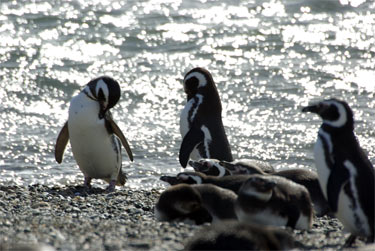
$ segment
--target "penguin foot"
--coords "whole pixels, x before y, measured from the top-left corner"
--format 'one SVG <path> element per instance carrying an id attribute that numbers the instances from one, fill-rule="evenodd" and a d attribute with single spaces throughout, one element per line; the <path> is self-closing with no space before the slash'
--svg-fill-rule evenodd
<path id="1" fill-rule="evenodd" d="M 117 181 L 115 180 L 111 180 L 109 184 L 109 185 L 106 190 L 108 193 L 116 191 L 115 190 L 115 186 Z"/>
<path id="2" fill-rule="evenodd" d="M 356 236 L 352 234 L 351 234 L 346 241 L 343 247 L 343 248 L 347 248 L 351 247 L 354 243 L 356 239 Z"/>
<path id="3" fill-rule="evenodd" d="M 84 180 L 84 186 L 85 190 L 91 189 L 91 182 L 92 178 L 90 177 L 85 177 Z"/>

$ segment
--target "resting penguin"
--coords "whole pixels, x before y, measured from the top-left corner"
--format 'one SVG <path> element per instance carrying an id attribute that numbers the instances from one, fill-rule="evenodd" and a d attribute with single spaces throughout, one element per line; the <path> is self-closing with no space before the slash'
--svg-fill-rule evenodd
<path id="1" fill-rule="evenodd" d="M 198 161 L 190 161 L 189 163 L 197 172 L 201 172 L 209 176 L 223 177 L 229 175 L 235 175 L 236 177 L 241 174 L 242 175 L 256 174 L 269 175 L 261 167 L 251 163 L 251 162 L 238 161 L 228 162 L 209 159 L 202 159 Z M 273 172 L 273 175 L 284 177 L 306 187 L 309 191 L 316 215 L 320 217 L 330 213 L 330 211 L 328 203 L 324 196 L 320 186 L 317 173 L 306 169 L 287 169 L 285 170 Z M 205 178 L 203 183 L 212 183 L 213 179 L 216 185 L 220 179 L 211 177 L 210 179 Z M 224 178 L 223 184 L 228 184 L 228 178 Z M 184 183 L 187 183 L 188 179 L 184 179 Z M 183 180 L 180 176 L 178 180 L 182 181 Z M 243 182 L 243 179 L 240 179 L 239 182 Z M 171 177 L 169 180 L 173 180 Z"/>
<path id="2" fill-rule="evenodd" d="M 274 175 L 283 177 L 293 181 L 298 184 L 305 186 L 309 192 L 311 199 L 313 203 L 315 213 L 319 217 L 326 215 L 330 215 L 331 213 L 328 202 L 324 196 L 321 188 L 319 183 L 318 174 L 314 172 L 307 169 L 297 168 L 295 169 L 287 169 L 278 171 L 273 174 Z"/>
<path id="3" fill-rule="evenodd" d="M 179 184 L 212 184 L 220 187 L 226 189 L 228 189 L 236 193 L 237 193 L 242 185 L 251 175 L 233 175 L 220 177 L 208 175 L 198 172 L 182 172 L 177 174 L 177 176 L 161 176 L 160 179 L 161 180 L 168 183 L 172 185 Z"/>
<path id="4" fill-rule="evenodd" d="M 200 172 L 209 175 L 220 177 L 226 176 L 232 174 L 229 170 L 220 165 L 220 161 L 215 159 L 201 159 L 197 161 L 191 160 L 188 162 L 191 167 L 193 167 L 196 172 Z"/>
<path id="5" fill-rule="evenodd" d="M 133 156 L 129 145 L 125 137 L 120 129 L 114 121 L 109 110 L 116 105 L 120 97 L 120 87 L 117 81 L 109 77 L 103 76 L 90 81 L 85 87 L 77 96 L 73 97 L 70 103 L 68 121 L 65 123 L 58 136 L 55 147 L 55 160 L 61 164 L 66 145 L 70 139 L 70 142 L 73 155 L 80 169 L 84 175 L 85 179 L 84 183 L 85 187 L 90 187 L 91 178 L 98 178 L 103 179 L 109 183 L 107 190 L 113 192 L 115 185 L 125 185 L 126 177 L 121 169 L 122 165 L 121 144 L 124 146 L 131 161 L 133 161 Z"/>
<path id="6" fill-rule="evenodd" d="M 253 222 L 259 224 L 278 226 L 288 226 L 292 228 L 303 229 L 310 229 L 312 223 L 313 213 L 311 200 L 308 192 L 306 188 L 289 180 L 282 177 L 267 175 L 253 174 L 248 180 L 244 182 L 238 194 L 238 198 L 236 202 L 235 207 L 237 217 L 240 222 Z"/>
<path id="7" fill-rule="evenodd" d="M 375 187 L 374 183 L 375 177 L 373 166 L 364 152 L 361 148 L 354 133 L 354 124 L 353 113 L 347 102 L 336 99 L 329 99 L 303 108 L 302 112 L 309 112 L 316 113 L 322 118 L 323 122 L 319 130 L 317 140 L 314 149 L 314 157 L 321 187 L 331 209 L 337 218 L 341 221 L 344 226 L 351 234 L 346 243 L 347 246 L 352 244 L 355 240 L 355 236 L 366 236 L 370 241 L 374 241 L 374 234 L 375 230 L 374 219 L 374 193 Z"/>
<path id="8" fill-rule="evenodd" d="M 161 194 L 155 207 L 155 216 L 160 221 L 172 221 L 187 217 L 197 212 L 206 210 L 212 218 L 212 222 L 219 222 L 226 219 L 237 219 L 234 210 L 234 203 L 237 197 L 235 193 L 229 190 L 210 184 L 191 185 L 185 184 L 179 184 L 170 187 Z"/>
<path id="9" fill-rule="evenodd" d="M 270 164 L 265 162 L 252 159 L 244 159 L 232 161 L 231 162 L 214 159 L 201 159 L 197 161 L 189 160 L 189 165 L 193 167 L 195 171 L 204 173 L 208 175 L 212 175 L 221 177 L 221 176 L 237 174 L 259 174 L 268 173 L 270 174 L 275 172 L 274 168 Z"/>
<path id="10" fill-rule="evenodd" d="M 275 172 L 275 170 L 272 165 L 266 162 L 258 160 L 250 159 L 240 159 L 231 162 L 225 161 L 220 161 L 219 164 L 227 169 L 233 174 L 249 174 L 264 173 L 271 174 Z"/>
<path id="11" fill-rule="evenodd" d="M 185 75 L 183 83 L 185 92 L 187 95 L 187 102 L 181 113 L 180 120 L 180 129 L 183 140 L 180 147 L 179 156 L 180 165 L 185 168 L 190 158 L 197 160 L 203 158 L 212 158 L 229 161 L 233 160 L 230 147 L 222 121 L 222 110 L 220 98 L 212 76 L 208 71 L 202 68 L 194 68 Z"/>

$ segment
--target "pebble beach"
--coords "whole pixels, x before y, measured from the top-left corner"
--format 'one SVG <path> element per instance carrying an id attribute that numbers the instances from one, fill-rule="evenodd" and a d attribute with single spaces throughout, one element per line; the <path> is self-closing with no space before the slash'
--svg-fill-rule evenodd
<path id="1" fill-rule="evenodd" d="M 94 188 L 87 192 L 81 186 L 48 186 L 35 184 L 27 186 L 0 186 L 0 250 L 183 250 L 188 241 L 200 230 L 209 224 L 200 226 L 179 222 L 157 222 L 153 212 L 155 203 L 163 189 L 141 190 L 129 190 L 126 186 L 118 189 L 112 193 L 107 193 L 104 189 Z M 342 231 L 342 225 L 337 219 L 326 216 L 321 218 L 315 217 L 312 229 L 308 231 L 285 229 L 295 238 L 295 248 L 307 250 L 334 250 L 343 249 L 343 245 L 349 234 Z M 352 248 L 356 250 L 371 250 L 371 246 L 366 246 L 364 239 L 357 239 Z"/>

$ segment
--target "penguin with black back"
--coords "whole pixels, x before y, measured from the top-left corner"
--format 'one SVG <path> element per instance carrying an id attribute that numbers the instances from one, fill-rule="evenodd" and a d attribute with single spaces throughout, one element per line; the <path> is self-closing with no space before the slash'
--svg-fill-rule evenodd
<path id="1" fill-rule="evenodd" d="M 62 162 L 64 151 L 69 140 L 70 142 L 73 155 L 77 163 L 85 178 L 84 185 L 86 188 L 90 188 L 92 178 L 103 179 L 109 183 L 107 190 L 110 192 L 114 190 L 115 185 L 124 185 L 126 180 L 126 176 L 122 171 L 121 143 L 123 145 L 131 161 L 133 161 L 133 156 L 129 145 L 124 135 L 113 119 L 110 111 L 117 103 L 120 98 L 120 87 L 117 81 L 107 76 L 103 76 L 92 80 L 87 84 L 79 94 L 72 98 L 70 103 L 68 120 L 64 125 L 59 134 L 55 146 L 55 158 L 58 163 Z"/>
<path id="2" fill-rule="evenodd" d="M 187 102 L 181 113 L 180 120 L 180 131 L 183 139 L 180 147 L 179 156 L 180 165 L 185 168 L 190 158 L 197 160 L 203 158 L 213 158 L 221 160 L 232 161 L 233 159 L 229 143 L 225 131 L 222 120 L 222 109 L 220 97 L 213 79 L 209 71 L 202 68 L 194 68 L 185 75 L 183 82 L 184 90 L 187 96 Z"/>
<path id="3" fill-rule="evenodd" d="M 351 235 L 346 242 L 344 246 L 351 246 L 355 240 L 356 236 L 364 236 L 368 238 L 368 241 L 374 242 L 374 234 L 375 230 L 374 219 L 374 193 L 375 187 L 374 182 L 375 178 L 374 169 L 372 164 L 365 153 L 360 146 L 354 132 L 354 122 L 353 113 L 348 104 L 344 101 L 332 98 L 308 106 L 303 108 L 302 112 L 307 112 L 316 113 L 322 118 L 323 122 L 318 132 L 318 136 L 314 149 L 314 157 L 321 187 L 332 211 Z"/>

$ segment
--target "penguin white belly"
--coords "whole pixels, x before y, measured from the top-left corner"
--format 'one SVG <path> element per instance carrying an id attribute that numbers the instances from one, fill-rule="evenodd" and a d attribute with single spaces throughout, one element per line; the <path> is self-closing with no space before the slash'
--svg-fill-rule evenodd
<path id="1" fill-rule="evenodd" d="M 116 179 L 118 174 L 121 163 L 121 158 L 118 159 L 118 153 L 114 150 L 114 146 L 112 142 L 112 135 L 109 135 L 104 124 L 104 119 L 100 120 L 98 116 L 99 110 L 99 106 L 97 102 L 91 100 L 82 94 L 80 94 L 72 99 L 69 111 L 69 115 L 68 124 L 70 141 L 73 155 L 81 171 L 84 173 L 85 177 L 98 178 L 107 178 Z"/>
<path id="2" fill-rule="evenodd" d="M 322 141 L 320 137 L 318 137 L 317 141 L 314 147 L 314 157 L 317 171 L 320 185 L 323 193 L 326 199 L 327 199 L 327 187 L 328 179 L 330 174 L 330 170 L 326 162 L 324 149 Z"/>
<path id="3" fill-rule="evenodd" d="M 349 160 L 344 162 L 345 167 L 349 170 L 350 174 L 350 179 L 345 183 L 343 185 L 339 195 L 338 204 L 338 211 L 336 214 L 336 216 L 341 222 L 344 226 L 346 230 L 356 235 L 365 236 L 369 236 L 371 233 L 368 221 L 363 211 L 358 204 L 358 194 L 357 190 L 355 186 L 355 178 L 357 174 L 354 166 Z M 346 193 L 346 189 L 352 191 L 352 195 L 350 196 Z M 352 198 L 354 198 L 354 202 Z"/>

